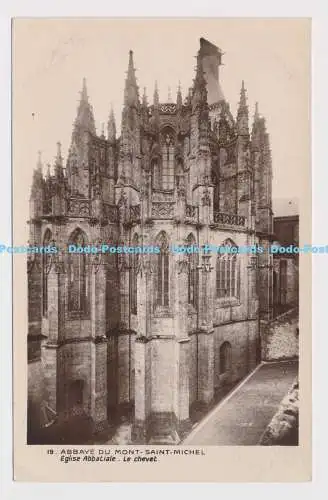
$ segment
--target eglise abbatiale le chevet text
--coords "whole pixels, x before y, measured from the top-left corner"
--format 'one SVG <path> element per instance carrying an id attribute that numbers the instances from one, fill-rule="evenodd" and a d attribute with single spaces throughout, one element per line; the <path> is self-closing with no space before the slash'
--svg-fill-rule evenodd
<path id="1" fill-rule="evenodd" d="M 125 85 L 120 137 L 117 136 L 113 112 L 109 111 L 107 131 L 97 136 L 94 117 L 84 80 L 66 163 L 58 142 L 55 163 L 44 175 L 40 158 L 34 173 L 30 201 L 30 245 L 63 247 L 105 244 L 141 248 L 133 252 L 85 254 L 80 253 L 32 254 L 28 259 L 29 325 L 28 344 L 39 341 L 42 370 L 40 388 L 41 399 L 62 422 L 84 415 L 95 432 L 106 428 L 115 415 L 129 413 L 132 423 L 132 443 L 177 443 L 190 426 L 190 414 L 195 406 L 208 407 L 222 386 L 243 379 L 261 360 L 261 325 L 272 317 L 272 256 L 267 252 L 257 255 L 237 251 L 239 247 L 268 246 L 272 238 L 272 167 L 268 132 L 256 105 L 253 123 L 250 124 L 245 85 L 242 81 L 237 117 L 233 117 L 220 85 L 221 49 L 201 37 L 193 83 L 184 99 L 179 87 L 175 101 L 161 102 L 156 84 L 151 105 L 145 94 L 141 98 L 136 78 L 132 51 L 130 51 Z M 201 247 L 207 244 L 227 248 L 224 253 L 210 252 L 177 253 L 170 251 L 172 245 Z M 161 253 L 143 252 L 143 247 L 159 246 Z"/>

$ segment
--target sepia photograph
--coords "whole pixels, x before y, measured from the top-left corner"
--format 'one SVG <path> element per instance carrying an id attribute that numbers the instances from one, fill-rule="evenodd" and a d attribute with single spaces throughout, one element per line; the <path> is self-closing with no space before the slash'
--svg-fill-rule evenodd
<path id="1" fill-rule="evenodd" d="M 309 136 L 310 22 L 304 19 L 39 19 L 14 19 L 12 26 L 13 60 L 13 155 L 14 269 L 18 260 L 21 293 L 16 310 L 22 330 L 14 325 L 14 369 L 20 399 L 19 435 L 28 448 L 90 446 L 126 447 L 155 446 L 154 455 L 178 454 L 191 447 L 201 454 L 210 447 L 297 448 L 302 444 L 299 423 L 302 418 L 299 355 L 304 334 L 311 338 L 300 320 L 301 266 L 310 266 L 311 245 L 309 223 L 311 217 Z M 309 388 L 310 380 L 308 371 L 302 381 Z M 26 364 L 24 383 L 19 374 Z"/>

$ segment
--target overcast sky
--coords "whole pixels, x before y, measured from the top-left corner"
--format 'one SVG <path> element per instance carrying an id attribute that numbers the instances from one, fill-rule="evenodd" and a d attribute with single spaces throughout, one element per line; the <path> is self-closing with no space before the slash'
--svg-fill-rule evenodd
<path id="1" fill-rule="evenodd" d="M 94 109 L 97 131 L 101 133 L 101 124 L 107 122 L 111 102 L 114 108 L 117 124 L 120 124 L 123 96 L 124 81 L 128 63 L 128 52 L 132 48 L 140 94 L 146 86 L 149 101 L 152 101 L 155 79 L 158 83 L 161 101 L 167 101 L 169 86 L 174 100 L 179 80 L 184 97 L 192 82 L 200 37 L 205 37 L 224 51 L 220 75 L 222 89 L 235 115 L 240 93 L 241 81 L 245 81 L 251 118 L 253 117 L 255 101 L 259 102 L 260 114 L 266 117 L 271 140 L 274 174 L 273 197 L 302 197 L 302 174 L 308 163 L 309 104 L 308 100 L 309 64 L 309 38 L 308 23 L 304 20 L 218 19 L 186 20 L 18 20 L 14 27 L 14 48 L 13 52 L 14 74 L 13 88 L 14 132 L 14 187 L 19 185 L 19 199 L 15 198 L 15 204 L 27 214 L 30 182 L 38 151 L 42 151 L 43 162 L 52 162 L 56 153 L 56 142 L 61 140 L 63 153 L 66 159 L 82 83 L 82 77 L 86 77 L 89 97 Z"/>

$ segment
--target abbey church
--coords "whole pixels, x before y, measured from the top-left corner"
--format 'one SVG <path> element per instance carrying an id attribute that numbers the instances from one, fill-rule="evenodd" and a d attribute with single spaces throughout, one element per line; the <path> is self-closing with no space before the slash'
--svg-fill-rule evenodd
<path id="1" fill-rule="evenodd" d="M 94 433 L 102 432 L 122 415 L 131 421 L 131 443 L 177 444 L 191 427 L 191 413 L 195 407 L 209 408 L 222 387 L 241 381 L 261 360 L 261 326 L 272 318 L 273 303 L 272 282 L 272 256 L 268 253 L 255 255 L 237 251 L 241 247 L 269 247 L 273 233 L 271 152 L 264 118 L 260 116 L 257 106 L 251 124 L 245 85 L 242 81 L 237 116 L 233 116 L 220 84 L 220 70 L 223 54 L 218 47 L 201 37 L 194 80 L 186 96 L 179 89 L 175 101 L 160 102 L 157 85 L 151 103 L 139 93 L 132 50 L 129 54 L 120 135 L 116 130 L 114 114 L 110 112 L 106 131 L 97 136 L 93 111 L 84 80 L 67 159 L 62 156 L 59 142 L 54 166 L 45 173 L 40 158 L 34 172 L 30 198 L 29 243 L 34 246 L 100 245 L 159 246 L 159 254 L 84 254 L 80 253 L 32 254 L 28 259 L 29 328 L 28 333 L 29 362 L 39 359 L 39 379 L 37 390 L 30 385 L 28 411 L 36 415 L 35 409 L 63 425 L 79 417 L 85 417 Z M 169 251 L 172 245 L 213 245 L 226 248 L 227 252 L 182 254 Z"/>

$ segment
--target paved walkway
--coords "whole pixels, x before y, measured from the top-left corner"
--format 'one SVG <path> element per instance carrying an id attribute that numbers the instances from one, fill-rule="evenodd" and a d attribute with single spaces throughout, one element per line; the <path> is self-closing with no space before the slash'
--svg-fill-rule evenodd
<path id="1" fill-rule="evenodd" d="M 221 401 L 191 432 L 181 444 L 188 445 L 257 445 L 261 436 L 277 410 L 281 401 L 288 391 L 298 371 L 298 364 L 295 360 L 288 362 L 282 362 L 263 364 Z"/>

